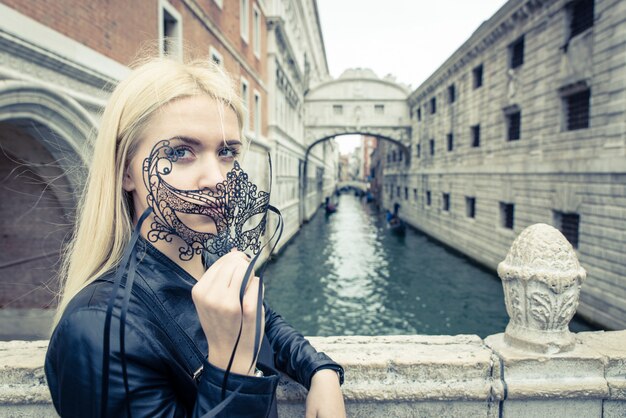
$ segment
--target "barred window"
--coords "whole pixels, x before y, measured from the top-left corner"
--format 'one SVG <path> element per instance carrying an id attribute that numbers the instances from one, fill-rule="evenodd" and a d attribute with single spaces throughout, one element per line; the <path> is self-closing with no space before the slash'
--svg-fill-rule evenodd
<path id="1" fill-rule="evenodd" d="M 455 85 L 453 84 L 448 87 L 448 97 L 449 103 L 454 103 L 456 99 L 456 94 Z"/>
<path id="2" fill-rule="evenodd" d="M 430 151 L 430 155 L 433 156 L 435 155 L 435 141 L 436 140 L 432 139 L 429 141 Z"/>
<path id="3" fill-rule="evenodd" d="M 479 147 L 480 145 L 480 125 L 475 125 L 471 127 L 472 143 L 472 147 Z"/>
<path id="4" fill-rule="evenodd" d="M 514 204 L 508 203 L 500 202 L 500 209 L 501 225 L 503 228 L 512 229 L 514 228 Z"/>
<path id="5" fill-rule="evenodd" d="M 556 211 L 554 212 L 555 224 L 556 226 L 570 243 L 574 248 L 578 249 L 579 237 L 579 229 L 580 215 L 577 213 L 567 213 Z"/>
<path id="6" fill-rule="evenodd" d="M 403 160 L 403 154 L 402 150 L 399 150 L 398 153 L 398 160 L 401 161 Z"/>
<path id="7" fill-rule="evenodd" d="M 474 89 L 476 89 L 482 86 L 483 82 L 483 66 L 481 63 L 480 65 L 474 68 L 472 72 L 473 76 L 473 85 Z"/>
<path id="8" fill-rule="evenodd" d="M 416 114 L 417 112 L 417 120 L 420 121 L 421 121 L 421 107 L 418 107 Z"/>
<path id="9" fill-rule="evenodd" d="M 434 96 L 430 101 L 430 112 L 431 114 L 435 114 L 436 112 L 436 99 Z"/>
<path id="10" fill-rule="evenodd" d="M 374 105 L 375 114 L 379 115 L 383 115 L 384 113 L 384 105 L 380 104 L 376 104 L 378 105 Z"/>
<path id="11" fill-rule="evenodd" d="M 406 186 L 404 189 L 405 200 L 408 200 L 408 189 Z"/>
<path id="12" fill-rule="evenodd" d="M 524 63 L 524 35 L 514 42 L 509 46 L 509 54 L 510 58 L 509 67 L 512 69 L 516 68 L 520 66 Z"/>
<path id="13" fill-rule="evenodd" d="M 520 140 L 521 122 L 521 111 L 517 111 L 517 112 L 506 114 L 507 124 L 507 129 L 508 133 L 507 137 L 508 141 Z"/>
<path id="14" fill-rule="evenodd" d="M 333 111 L 334 115 L 342 115 L 343 113 L 343 106 L 341 105 L 333 105 Z"/>
<path id="15" fill-rule="evenodd" d="M 418 190 L 419 189 L 415 188 L 413 190 L 413 196 L 415 201 L 419 200 L 418 199 Z"/>
<path id="16" fill-rule="evenodd" d="M 466 216 L 469 218 L 475 218 L 476 211 L 475 210 L 475 205 L 476 201 L 475 197 L 472 197 L 466 196 L 465 200 L 466 204 Z"/>
<path id="17" fill-rule="evenodd" d="M 420 158 L 421 156 L 421 144 L 417 143 L 419 144 L 416 144 L 416 154 L 417 158 Z"/>
<path id="18" fill-rule="evenodd" d="M 580 92 L 575 93 L 565 97 L 566 115 L 566 122 L 567 130 L 572 130 L 585 129 L 589 127 L 590 97 L 590 89 L 587 89 Z"/>
<path id="19" fill-rule="evenodd" d="M 429 190 L 427 191 L 426 192 L 426 202 L 427 206 L 431 206 L 431 191 Z"/>
<path id="20" fill-rule="evenodd" d="M 401 194 L 401 188 L 402 187 L 398 186 L 397 185 L 396 196 L 399 198 Z"/>
<path id="21" fill-rule="evenodd" d="M 447 149 L 448 151 L 452 151 L 454 147 L 454 138 L 453 133 L 448 133 L 447 136 Z"/>
<path id="22" fill-rule="evenodd" d="M 442 196 L 442 210 L 448 212 L 450 209 L 450 193 L 443 193 Z"/>
<path id="23" fill-rule="evenodd" d="M 392 152 L 392 161 L 395 162 L 396 160 L 396 152 L 394 149 Z"/>
<path id="24" fill-rule="evenodd" d="M 594 22 L 594 0 L 579 0 L 574 2 L 571 4 L 570 19 L 570 39 L 593 26 Z"/>

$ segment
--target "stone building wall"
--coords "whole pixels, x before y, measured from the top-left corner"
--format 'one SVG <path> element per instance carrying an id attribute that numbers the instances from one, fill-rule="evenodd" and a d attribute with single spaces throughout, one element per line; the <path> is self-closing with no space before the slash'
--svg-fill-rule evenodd
<path id="1" fill-rule="evenodd" d="M 597 0 L 593 3 L 593 24 L 574 36 L 570 36 L 573 10 L 585 2 L 511 0 L 486 22 L 424 83 L 409 96 L 412 117 L 411 166 L 398 162 L 385 167 L 384 206 L 390 208 L 396 201 L 402 205 L 401 216 L 411 224 L 492 268 L 503 256 L 517 233 L 530 224 L 543 221 L 563 230 L 565 225 L 574 225 L 578 216 L 578 233 L 569 235 L 570 241 L 578 239 L 577 252 L 590 277 L 583 287 L 579 314 L 605 327 L 619 329 L 626 327 L 626 258 L 623 251 L 626 240 L 626 41 L 626 3 L 614 0 Z M 568 97 L 586 91 L 590 91 L 588 126 L 568 127 Z M 512 65 L 515 46 L 523 38 L 522 64 Z M 515 114 L 521 115 L 518 134 L 511 135 L 509 129 Z M 482 86 L 476 86 L 475 76 L 482 65 Z M 474 198 L 474 214 L 470 217 L 471 205 L 467 198 Z M 506 224 L 507 211 L 512 211 L 511 225 Z M 479 131 L 479 143 L 474 145 L 474 133 Z"/>
<path id="2" fill-rule="evenodd" d="M 268 0 L 266 4 L 268 12 L 268 84 L 272 92 L 268 120 L 269 128 L 268 135 L 274 151 L 275 191 L 272 202 L 281 212 L 285 221 L 285 227 L 282 240 L 279 244 L 279 249 L 297 233 L 301 224 L 309 219 L 328 195 L 332 194 L 336 181 L 334 174 L 337 157 L 324 146 L 319 145 L 310 149 L 305 137 L 304 127 L 305 109 L 305 96 L 312 84 L 329 78 L 324 46 L 316 2 L 297 0 Z"/>

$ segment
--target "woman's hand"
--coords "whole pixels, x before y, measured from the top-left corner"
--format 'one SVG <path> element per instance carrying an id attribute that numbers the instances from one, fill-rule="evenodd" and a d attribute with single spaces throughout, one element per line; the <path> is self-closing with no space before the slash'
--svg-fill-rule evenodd
<path id="1" fill-rule="evenodd" d="M 339 378 L 336 371 L 331 369 L 322 369 L 314 374 L 311 382 L 311 386 L 306 399 L 306 418 L 345 418 L 346 416 L 344 401 L 339 382 Z"/>
<path id="2" fill-rule="evenodd" d="M 213 365 L 222 369 L 226 369 L 236 341 L 241 321 L 241 306 L 239 300 L 240 288 L 250 260 L 243 252 L 233 250 L 216 261 L 204 274 L 192 290 L 192 298 L 197 310 L 200 322 L 207 340 L 209 348 L 208 361 Z M 252 362 L 256 353 L 253 353 L 256 321 L 257 299 L 259 287 L 259 278 L 251 277 L 246 288 L 243 300 L 243 326 L 241 336 L 231 370 L 235 374 L 252 375 L 256 366 Z M 261 337 L 263 337 L 264 323 L 264 312 L 262 312 Z"/>

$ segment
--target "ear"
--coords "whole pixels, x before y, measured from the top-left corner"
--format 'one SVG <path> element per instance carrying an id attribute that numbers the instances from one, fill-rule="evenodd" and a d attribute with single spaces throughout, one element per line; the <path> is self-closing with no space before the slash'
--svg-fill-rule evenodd
<path id="1" fill-rule="evenodd" d="M 123 185 L 122 183 L 123 189 L 127 192 L 131 192 L 135 190 L 136 186 L 134 181 L 131 175 L 130 176 L 129 168 L 126 168 L 123 179 Z"/>

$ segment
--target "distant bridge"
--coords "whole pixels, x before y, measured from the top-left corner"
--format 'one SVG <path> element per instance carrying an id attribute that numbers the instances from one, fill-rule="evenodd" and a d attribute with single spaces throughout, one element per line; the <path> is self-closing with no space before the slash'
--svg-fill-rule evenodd
<path id="1" fill-rule="evenodd" d="M 337 183 L 337 189 L 347 188 L 351 188 L 361 190 L 359 191 L 366 192 L 369 188 L 369 183 L 364 181 L 361 181 L 353 180 L 351 181 L 341 181 Z"/>

